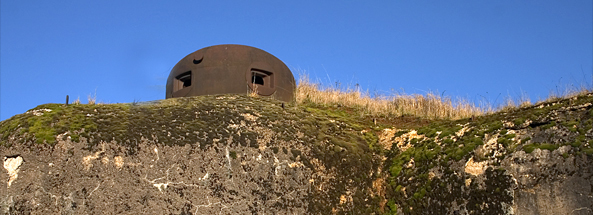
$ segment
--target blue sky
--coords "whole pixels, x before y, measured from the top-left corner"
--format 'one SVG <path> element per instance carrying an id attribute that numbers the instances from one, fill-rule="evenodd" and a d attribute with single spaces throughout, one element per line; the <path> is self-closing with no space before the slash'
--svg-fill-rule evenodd
<path id="1" fill-rule="evenodd" d="M 1 0 L 0 6 L 0 121 L 44 103 L 63 103 L 67 94 L 71 101 L 78 97 L 85 103 L 89 94 L 96 94 L 97 100 L 109 103 L 123 103 L 164 99 L 166 79 L 172 67 L 184 56 L 203 47 L 221 44 L 241 44 L 260 48 L 278 57 L 294 72 L 296 80 L 305 71 L 313 80 L 332 85 L 338 82 L 343 86 L 359 85 L 370 93 L 388 94 L 393 91 L 422 94 L 431 91 L 454 97 L 460 96 L 475 102 L 501 102 L 505 96 L 519 97 L 523 91 L 535 101 L 567 86 L 592 86 L 593 60 L 593 5 L 591 0 L 554 1 L 550 0 L 513 1 L 507 0 L 485 1 L 290 1 L 33 1 Z"/>

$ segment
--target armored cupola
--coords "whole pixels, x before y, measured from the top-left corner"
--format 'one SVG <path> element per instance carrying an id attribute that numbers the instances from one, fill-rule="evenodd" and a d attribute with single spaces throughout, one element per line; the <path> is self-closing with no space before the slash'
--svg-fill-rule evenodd
<path id="1" fill-rule="evenodd" d="M 242 94 L 255 93 L 261 96 L 266 96 L 283 101 L 289 101 L 293 100 L 296 86 L 294 76 L 288 67 L 280 60 L 271 54 L 260 49 L 248 46 L 240 45 L 217 45 L 204 48 L 196 51 L 186 56 L 182 59 L 173 67 L 167 80 L 166 91 L 166 98 L 184 97 L 204 95 L 223 94 Z"/>

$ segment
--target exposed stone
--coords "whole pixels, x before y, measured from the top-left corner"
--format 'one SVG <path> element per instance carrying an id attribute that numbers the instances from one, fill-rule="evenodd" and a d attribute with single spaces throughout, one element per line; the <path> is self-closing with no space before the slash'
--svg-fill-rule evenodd
<path id="1" fill-rule="evenodd" d="M 10 188 L 11 184 L 18 178 L 19 167 L 21 166 L 23 162 L 23 158 L 20 156 L 16 156 L 14 157 L 4 157 L 4 160 L 3 165 L 6 170 L 8 173 L 9 178 L 7 183 L 7 187 Z"/>
<path id="2" fill-rule="evenodd" d="M 486 161 L 478 162 L 474 162 L 474 161 L 473 157 L 469 159 L 465 165 L 465 172 L 472 175 L 477 176 L 483 174 L 486 167 L 487 167 L 487 163 Z"/>
<path id="3" fill-rule="evenodd" d="M 593 152 L 590 146 L 593 138 L 593 106 L 589 100 L 560 101 L 469 119 L 439 123 L 419 128 L 386 128 L 362 118 L 341 118 L 342 112 L 325 114 L 334 110 L 312 107 L 281 106 L 278 101 L 235 95 L 212 96 L 166 100 L 146 106 L 141 105 L 119 109 L 118 105 L 97 106 L 69 105 L 69 114 L 79 114 L 59 119 L 61 124 L 71 119 L 83 127 L 67 130 L 54 121 L 32 130 L 30 122 L 41 119 L 49 120 L 50 114 L 62 115 L 61 106 L 44 105 L 0 123 L 0 157 L 4 157 L 5 172 L 0 172 L 0 181 L 6 181 L 8 186 L 0 186 L 0 213 L 9 214 L 147 214 L 380 214 L 386 212 L 407 214 L 593 214 Z M 46 128 L 57 129 L 47 137 L 48 131 L 38 132 Z"/>

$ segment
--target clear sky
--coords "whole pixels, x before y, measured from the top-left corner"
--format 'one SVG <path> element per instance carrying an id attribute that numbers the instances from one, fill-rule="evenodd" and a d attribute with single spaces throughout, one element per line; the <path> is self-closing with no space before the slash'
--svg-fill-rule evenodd
<path id="1" fill-rule="evenodd" d="M 556 0 L 414 1 L 410 0 L 376 1 L 177 1 L 39 1 L 1 0 L 0 5 L 0 121 L 44 103 L 63 103 L 67 94 L 71 101 L 79 97 L 86 104 L 88 94 L 96 94 L 97 100 L 108 103 L 123 103 L 164 99 L 166 79 L 172 67 L 184 56 L 203 47 L 221 44 L 241 44 L 260 48 L 278 57 L 294 72 L 296 80 L 303 71 L 314 80 L 333 85 L 338 82 L 343 86 L 360 86 L 371 93 L 388 94 L 393 91 L 422 94 L 431 91 L 454 97 L 461 96 L 473 101 L 498 103 L 506 96 L 518 97 L 524 91 L 534 101 L 547 97 L 550 92 L 572 85 L 592 87 L 593 62 L 593 5 L 591 0 Z"/>

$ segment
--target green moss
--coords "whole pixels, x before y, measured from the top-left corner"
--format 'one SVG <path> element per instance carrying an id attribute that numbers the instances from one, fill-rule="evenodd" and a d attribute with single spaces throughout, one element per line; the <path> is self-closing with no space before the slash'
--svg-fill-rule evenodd
<path id="1" fill-rule="evenodd" d="M 505 138 L 507 137 L 502 136 L 504 137 L 499 138 L 497 141 L 498 143 L 503 145 L 504 147 L 508 147 L 510 145 L 511 141 L 512 140 Z"/>
<path id="2" fill-rule="evenodd" d="M 554 144 L 549 144 L 543 143 L 545 144 L 538 144 L 534 143 L 532 144 L 528 144 L 523 146 L 523 150 L 527 153 L 530 153 L 537 148 L 544 150 L 554 151 L 555 150 L 558 148 L 559 148 L 559 146 Z"/>
<path id="3" fill-rule="evenodd" d="M 70 137 L 71 135 L 71 140 L 74 142 L 79 142 L 80 140 L 80 136 L 77 134 L 71 134 Z"/>
<path id="4" fill-rule="evenodd" d="M 389 210 L 388 211 L 387 210 L 385 214 L 391 215 L 395 215 L 398 214 L 398 209 L 397 205 L 396 205 L 394 200 L 389 200 L 387 204 Z"/>
<path id="5" fill-rule="evenodd" d="M 575 120 L 570 120 L 572 121 L 563 122 L 562 125 L 566 127 L 569 131 L 573 132 L 577 132 L 578 130 L 577 126 L 579 123 L 579 122 Z"/>
<path id="6" fill-rule="evenodd" d="M 403 166 L 404 162 L 403 159 L 397 159 L 392 162 L 395 162 L 391 165 L 390 169 L 390 172 L 392 177 L 398 177 L 400 175 L 402 168 L 403 170 Z"/>
<path id="7" fill-rule="evenodd" d="M 523 150 L 527 153 L 530 153 L 537 148 L 537 145 L 535 144 L 528 144 L 523 146 Z"/>
<path id="8" fill-rule="evenodd" d="M 586 120 L 585 120 L 583 124 L 585 125 L 586 130 L 592 129 L 591 128 L 593 125 L 593 119 L 588 119 Z"/>
<path id="9" fill-rule="evenodd" d="M 487 133 L 490 133 L 497 130 L 501 129 L 503 126 L 503 125 L 501 121 L 496 121 L 490 124 L 490 126 L 487 131 Z"/>
<path id="10" fill-rule="evenodd" d="M 424 198 L 424 197 L 426 193 L 426 191 L 423 187 L 420 191 L 413 194 L 413 198 L 416 199 L 420 199 Z"/>
<path id="11" fill-rule="evenodd" d="M 437 130 L 436 128 L 430 127 L 424 127 L 418 130 L 418 134 L 423 135 L 424 135 L 429 138 L 434 138 L 436 136 Z"/>
<path id="12" fill-rule="evenodd" d="M 545 130 L 550 128 L 556 126 L 556 122 L 555 121 L 551 121 L 551 122 L 542 126 L 541 127 L 542 130 Z"/>
<path id="13" fill-rule="evenodd" d="M 575 120 L 572 120 L 564 122 L 562 124 L 567 127 L 576 127 L 579 123 L 579 122 Z"/>
<path id="14" fill-rule="evenodd" d="M 558 147 L 559 149 L 559 146 L 554 144 L 540 144 L 538 148 L 545 150 L 553 151 L 557 149 Z"/>
<path id="15" fill-rule="evenodd" d="M 378 139 L 377 135 L 373 132 L 365 132 L 363 135 L 364 138 L 366 142 L 370 147 L 375 147 L 380 148 L 382 147 L 378 147 Z"/>
<path id="16" fill-rule="evenodd" d="M 6 141 L 8 135 L 24 135 L 40 143 L 54 144 L 56 135 L 68 132 L 73 141 L 79 141 L 81 137 L 89 137 L 89 149 L 101 141 L 115 141 L 126 147 L 128 153 L 133 154 L 139 148 L 136 144 L 144 138 L 157 139 L 160 144 L 169 145 L 198 144 L 202 148 L 211 147 L 212 142 L 226 143 L 223 137 L 233 137 L 232 145 L 259 147 L 257 140 L 261 138 L 261 134 L 251 131 L 231 129 L 230 123 L 237 125 L 242 122 L 249 128 L 262 125 L 280 135 L 273 135 L 273 140 L 267 145 L 272 152 L 288 154 L 289 150 L 284 146 L 275 145 L 278 141 L 294 142 L 296 132 L 304 133 L 302 140 L 312 148 L 304 154 L 296 148 L 289 149 L 293 159 L 300 156 L 304 166 L 314 168 L 307 158 L 319 159 L 328 169 L 336 170 L 336 184 L 329 193 L 317 193 L 311 196 L 323 196 L 324 200 L 312 201 L 311 206 L 317 213 L 330 211 L 332 202 L 345 192 L 346 186 L 353 185 L 371 187 L 372 182 L 380 173 L 373 175 L 367 172 L 379 168 L 377 159 L 383 156 L 387 158 L 385 170 L 389 172 L 388 212 L 402 211 L 417 214 L 430 207 L 427 199 L 440 196 L 434 193 L 447 193 L 452 186 L 451 195 L 462 196 L 458 188 L 463 186 L 465 178 L 454 176 L 451 166 L 453 160 L 459 161 L 471 157 L 477 147 L 484 144 L 485 135 L 493 136 L 498 135 L 500 144 L 508 146 L 507 150 L 522 149 L 529 153 L 535 149 L 554 150 L 560 145 L 534 143 L 521 146 L 513 140 L 516 136 L 503 127 L 503 121 L 511 120 L 518 126 L 528 119 L 540 123 L 546 121 L 550 110 L 557 109 L 566 104 L 550 106 L 543 108 L 522 108 L 511 112 L 497 113 L 461 120 L 420 120 L 407 116 L 370 117 L 358 107 L 348 107 L 307 103 L 281 109 L 277 101 L 236 95 L 232 102 L 222 102 L 213 95 L 187 98 L 169 99 L 149 105 L 112 104 L 108 105 L 72 105 L 50 104 L 37 107 L 52 109 L 41 116 L 29 114 L 18 115 L 0 123 L 0 141 Z M 404 129 L 396 133 L 396 138 L 415 128 L 429 139 L 410 139 L 412 147 L 404 151 L 395 147 L 391 150 L 383 150 L 378 145 L 378 133 L 383 128 L 393 128 Z M 565 127 L 577 125 L 578 136 L 572 135 L 573 141 L 566 143 L 578 148 L 577 153 L 593 154 L 593 150 L 587 146 L 586 132 L 593 126 L 593 121 L 590 116 L 585 117 L 582 124 L 573 124 L 582 119 L 572 116 L 556 119 Z M 437 167 L 445 174 L 442 178 L 430 180 L 428 174 L 432 167 Z M 461 129 L 461 125 L 468 125 L 472 129 L 460 137 L 455 137 L 455 133 Z M 353 197 L 354 201 L 362 202 L 369 194 L 357 191 Z M 553 121 L 533 130 L 545 129 L 555 126 L 557 122 Z M 241 115 L 246 113 L 257 116 L 256 123 Z M 370 199 L 363 204 L 378 205 L 379 199 Z M 488 193 L 505 193 L 503 188 L 495 190 L 489 188 Z M 235 151 L 230 151 L 229 156 L 236 160 L 238 155 Z M 404 167 L 414 158 L 414 167 Z M 527 136 L 520 143 L 532 142 Z M 401 191 L 405 186 L 407 196 Z"/>
<path id="17" fill-rule="evenodd" d="M 583 149 L 582 152 L 590 156 L 593 155 L 593 148 L 585 148 L 587 149 Z"/>
<path id="18" fill-rule="evenodd" d="M 579 138 L 578 137 L 575 141 L 570 144 L 572 146 L 577 148 L 581 146 L 583 142 L 584 141 Z"/>
<path id="19" fill-rule="evenodd" d="M 512 144 L 512 142 L 513 138 L 517 135 L 515 134 L 508 134 L 504 135 L 498 139 L 498 143 L 502 144 L 505 147 L 507 147 Z"/>
<path id="20" fill-rule="evenodd" d="M 518 118 L 513 121 L 514 125 L 518 126 L 523 124 L 524 123 L 526 119 L 524 118 Z"/>
<path id="21" fill-rule="evenodd" d="M 409 130 L 403 130 L 396 132 L 394 135 L 394 137 L 399 137 L 404 134 L 409 133 Z"/>

